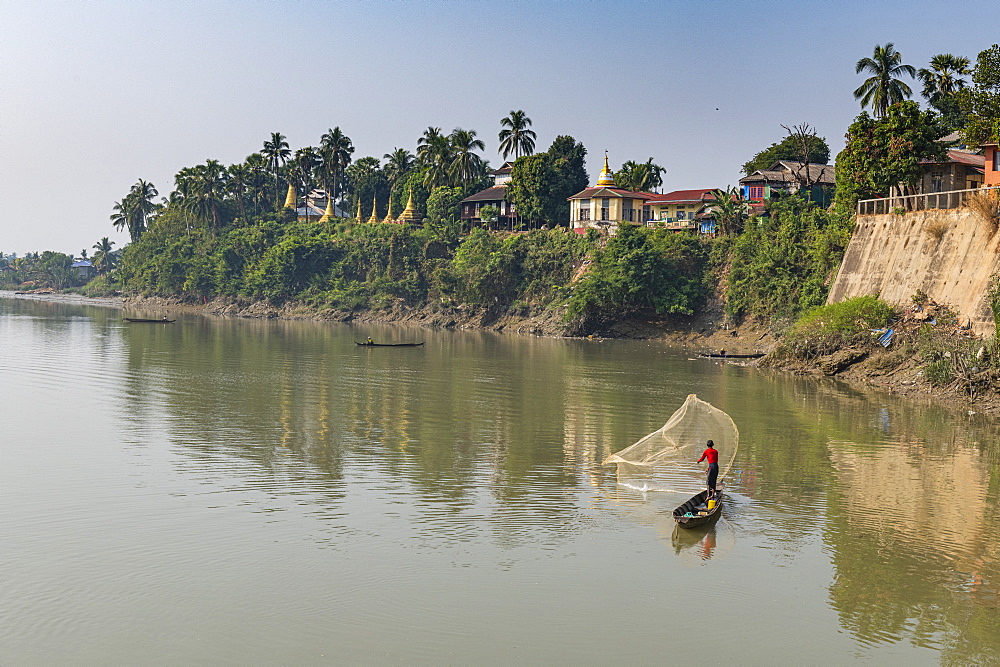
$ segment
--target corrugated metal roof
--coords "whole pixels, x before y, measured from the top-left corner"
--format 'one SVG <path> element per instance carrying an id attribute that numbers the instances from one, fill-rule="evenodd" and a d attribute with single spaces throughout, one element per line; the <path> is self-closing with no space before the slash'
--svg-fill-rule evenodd
<path id="1" fill-rule="evenodd" d="M 507 185 L 496 185 L 476 193 L 460 201 L 463 202 L 490 201 L 506 201 Z"/>
<path id="2" fill-rule="evenodd" d="M 701 189 L 673 191 L 662 195 L 656 195 L 647 201 L 648 204 L 698 203 L 714 201 L 715 197 L 711 194 L 719 188 L 710 188 L 708 189 Z"/>
<path id="3" fill-rule="evenodd" d="M 601 198 L 626 198 L 647 200 L 659 196 L 654 193 L 629 191 L 621 188 L 601 187 L 592 187 L 587 189 L 567 198 L 569 200 L 578 199 Z"/>

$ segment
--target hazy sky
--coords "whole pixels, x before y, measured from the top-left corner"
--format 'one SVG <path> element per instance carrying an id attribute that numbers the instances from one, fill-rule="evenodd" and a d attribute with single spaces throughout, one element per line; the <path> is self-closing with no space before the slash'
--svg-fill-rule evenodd
<path id="1" fill-rule="evenodd" d="M 108 235 L 120 248 L 128 239 L 110 224 L 111 208 L 140 177 L 152 182 L 166 196 L 179 169 L 213 158 L 231 165 L 259 149 L 273 130 L 286 134 L 292 149 L 317 144 L 322 133 L 338 124 L 354 141 L 356 158 L 414 146 L 426 126 L 475 129 L 488 146 L 484 156 L 496 167 L 499 120 L 513 109 L 523 109 L 533 121 L 541 151 L 559 134 L 571 134 L 586 145 L 592 181 L 607 149 L 613 166 L 650 157 L 666 168 L 666 190 L 735 185 L 743 162 L 785 134 L 780 126 L 808 122 L 839 151 L 847 125 L 860 110 L 851 93 L 861 83 L 853 65 L 877 44 L 893 41 L 907 63 L 922 68 L 933 54 L 948 52 L 971 57 L 1000 39 L 996 0 L 957 3 L 891 0 L 858 2 L 766 1 L 573 2 L 465 1 L 325 2 L 313 1 L 229 2 L 0 0 L 0 252 L 55 250 L 76 254 Z"/>

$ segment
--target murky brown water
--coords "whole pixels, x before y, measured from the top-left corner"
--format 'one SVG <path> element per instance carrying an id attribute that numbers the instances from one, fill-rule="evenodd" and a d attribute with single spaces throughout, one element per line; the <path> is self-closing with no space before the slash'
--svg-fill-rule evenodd
<path id="1" fill-rule="evenodd" d="M 415 329 L 181 317 L 172 325 L 125 325 L 117 310 L 0 299 L 0 627 L 0 663 L 103 663 L 176 664 L 260 663 L 610 664 L 694 661 L 765 664 L 841 664 L 847 662 L 1000 662 L 1000 462 L 996 427 L 972 417 L 821 383 L 706 361 L 650 342 L 589 342 Z M 620 487 L 600 459 L 660 426 L 690 392 L 730 412 L 743 436 L 723 520 L 707 531 L 675 533 L 669 513 L 681 497 Z M 377 340 L 427 340 L 423 349 L 363 349 L 353 344 L 370 334 Z"/>

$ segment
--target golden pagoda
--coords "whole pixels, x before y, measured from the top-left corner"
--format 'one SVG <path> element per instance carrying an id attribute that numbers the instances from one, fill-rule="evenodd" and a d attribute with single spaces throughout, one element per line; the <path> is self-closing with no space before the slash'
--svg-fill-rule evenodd
<path id="1" fill-rule="evenodd" d="M 362 222 L 362 211 L 360 197 L 358 200 L 357 212 L 356 215 L 356 219 L 359 223 Z"/>
<path id="2" fill-rule="evenodd" d="M 319 219 L 318 223 L 323 223 L 328 222 L 334 218 L 334 209 L 333 207 L 332 196 L 327 195 L 327 199 L 328 199 L 326 208 L 323 216 Z"/>
<path id="3" fill-rule="evenodd" d="M 285 201 L 283 207 L 284 208 L 289 208 L 296 209 L 296 191 L 294 186 L 290 183 L 289 183 Z"/>
<path id="4" fill-rule="evenodd" d="M 616 187 L 613 174 L 609 167 L 607 151 L 606 152 L 604 161 L 604 165 L 596 184 L 597 187 Z"/>
<path id="5" fill-rule="evenodd" d="M 395 219 L 392 217 L 391 212 L 392 208 L 391 195 L 390 196 L 388 206 L 387 213 L 384 219 L 383 218 L 383 223 L 395 223 Z"/>
<path id="6" fill-rule="evenodd" d="M 377 224 L 379 221 L 376 214 L 377 209 L 375 196 L 373 196 L 373 208 L 371 216 L 368 221 L 369 224 Z"/>
<path id="7" fill-rule="evenodd" d="M 412 196 L 412 188 L 410 188 L 408 201 L 404 210 L 398 218 L 398 222 L 403 224 L 410 223 L 418 223 L 417 215 Z"/>

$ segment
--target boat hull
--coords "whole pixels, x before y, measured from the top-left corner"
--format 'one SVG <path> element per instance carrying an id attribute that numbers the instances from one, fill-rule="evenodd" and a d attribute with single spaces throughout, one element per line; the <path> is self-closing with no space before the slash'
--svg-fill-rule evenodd
<path id="1" fill-rule="evenodd" d="M 721 490 L 717 490 L 714 498 L 716 502 L 712 509 L 707 509 L 707 503 L 709 492 L 707 489 L 692 497 L 673 511 L 673 517 L 677 525 L 683 528 L 692 528 L 708 524 L 717 520 L 721 515 L 724 496 Z M 687 516 L 689 514 L 694 516 Z"/>
<path id="2" fill-rule="evenodd" d="M 423 346 L 425 342 L 413 343 L 385 344 L 363 342 L 359 342 L 355 341 L 357 346 L 374 347 L 412 347 Z"/>
<path id="3" fill-rule="evenodd" d="M 124 318 L 124 321 L 130 323 L 154 323 L 161 324 L 172 323 L 176 320 L 160 319 L 153 319 L 131 318 Z"/>

